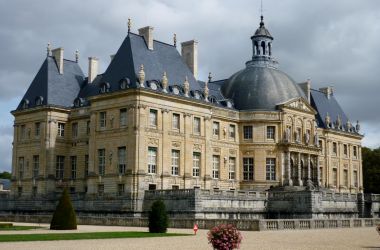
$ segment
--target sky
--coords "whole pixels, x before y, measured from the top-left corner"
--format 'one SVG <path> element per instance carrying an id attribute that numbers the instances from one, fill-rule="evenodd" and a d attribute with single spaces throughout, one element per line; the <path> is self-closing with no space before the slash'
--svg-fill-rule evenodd
<path id="1" fill-rule="evenodd" d="M 127 34 L 127 22 L 130 17 L 132 21 L 132 31 L 137 33 L 138 28 L 150 25 L 154 27 L 154 38 L 163 42 L 172 43 L 173 33 L 177 34 L 178 44 L 195 38 L 199 43 L 199 80 L 207 79 L 208 72 L 212 72 L 213 80 L 224 79 L 243 68 L 252 55 L 252 48 L 250 37 L 258 27 L 260 16 L 260 0 L 227 0 L 177 1 L 121 0 L 117 1 L 85 0 L 81 1 L 73 0 L 58 1 L 38 0 L 0 0 L 0 171 L 10 171 L 11 167 L 13 132 L 13 116 L 9 113 L 16 108 L 46 56 L 46 46 L 49 41 L 53 47 L 64 47 L 64 58 L 74 59 L 75 49 L 80 51 L 80 66 L 87 75 L 88 57 L 95 56 L 100 59 L 100 72 L 104 71 L 110 61 L 110 56 L 116 52 Z M 299 83 L 311 78 L 312 88 L 316 89 L 327 86 L 333 86 L 335 96 L 352 122 L 360 121 L 361 131 L 364 135 L 363 145 L 374 148 L 380 146 L 380 111 L 380 79 L 379 75 L 380 63 L 380 1 L 374 0 L 280 0 L 263 0 L 263 12 L 265 25 L 274 38 L 273 47 L 273 54 L 279 62 L 279 68 Z"/>

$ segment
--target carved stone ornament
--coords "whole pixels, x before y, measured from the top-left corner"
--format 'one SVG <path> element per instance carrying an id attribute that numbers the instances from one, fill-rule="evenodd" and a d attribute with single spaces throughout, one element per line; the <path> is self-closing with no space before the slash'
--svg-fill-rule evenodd
<path id="1" fill-rule="evenodd" d="M 285 139 L 288 143 L 290 141 L 290 137 L 291 131 L 289 127 L 288 126 L 285 130 Z"/>
<path id="2" fill-rule="evenodd" d="M 216 153 L 220 153 L 221 149 L 220 151 L 220 148 L 213 148 L 213 152 Z"/>
<path id="3" fill-rule="evenodd" d="M 198 144 L 194 144 L 194 151 L 201 151 L 202 149 L 202 145 Z"/>
<path id="4" fill-rule="evenodd" d="M 173 141 L 172 144 L 173 147 L 179 148 L 181 146 L 181 142 L 175 141 Z"/>
<path id="5" fill-rule="evenodd" d="M 155 138 L 148 138 L 148 143 L 149 145 L 158 146 L 159 144 L 159 140 Z"/>
<path id="6" fill-rule="evenodd" d="M 236 154 L 236 150 L 230 149 L 229 152 L 229 154 L 234 155 Z"/>
<path id="7" fill-rule="evenodd" d="M 162 82 L 163 92 L 167 93 L 168 82 L 168 78 L 167 77 L 166 72 L 163 73 Z"/>
<path id="8" fill-rule="evenodd" d="M 184 94 L 187 98 L 189 96 L 190 86 L 188 81 L 188 77 L 186 75 L 184 85 Z"/>
<path id="9" fill-rule="evenodd" d="M 139 74 L 138 76 L 139 78 L 140 87 L 144 88 L 145 87 L 144 85 L 145 77 L 144 66 L 145 65 L 141 64 Z"/>
<path id="10" fill-rule="evenodd" d="M 310 136 L 309 132 L 306 132 L 305 135 L 305 143 L 308 144 L 309 144 L 310 140 Z"/>
<path id="11" fill-rule="evenodd" d="M 331 122 L 330 118 L 329 113 L 327 113 L 325 118 L 325 122 L 328 128 L 329 126 L 330 128 L 330 122 Z"/>

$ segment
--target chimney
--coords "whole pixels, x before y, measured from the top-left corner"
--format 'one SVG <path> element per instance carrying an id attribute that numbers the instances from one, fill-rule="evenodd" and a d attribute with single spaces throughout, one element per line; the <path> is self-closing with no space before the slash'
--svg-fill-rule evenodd
<path id="1" fill-rule="evenodd" d="M 63 55 L 64 49 L 60 47 L 60 48 L 53 49 L 52 51 L 52 55 L 55 59 L 58 67 L 59 73 L 59 74 L 63 74 Z"/>
<path id="2" fill-rule="evenodd" d="M 329 87 L 320 88 L 320 89 L 318 90 L 322 92 L 326 95 L 327 99 L 331 99 L 330 98 L 333 94 L 333 87 L 329 86 Z"/>
<path id="3" fill-rule="evenodd" d="M 195 78 L 197 78 L 198 68 L 198 48 L 197 50 L 198 43 L 196 40 L 193 40 L 189 41 L 181 43 L 181 54 L 183 59 L 190 69 L 193 74 Z"/>
<path id="4" fill-rule="evenodd" d="M 309 78 L 307 81 L 303 83 L 299 83 L 300 88 L 302 89 L 305 94 L 307 98 L 308 103 L 310 104 L 310 95 L 311 85 L 311 81 Z"/>
<path id="5" fill-rule="evenodd" d="M 142 28 L 141 28 L 137 31 L 139 31 L 139 35 L 144 37 L 144 38 L 149 50 L 153 50 L 153 27 L 149 26 L 147 26 Z"/>
<path id="6" fill-rule="evenodd" d="M 89 60 L 88 77 L 88 83 L 92 83 L 94 79 L 95 79 L 98 74 L 98 58 L 94 57 L 90 57 L 88 58 Z"/>

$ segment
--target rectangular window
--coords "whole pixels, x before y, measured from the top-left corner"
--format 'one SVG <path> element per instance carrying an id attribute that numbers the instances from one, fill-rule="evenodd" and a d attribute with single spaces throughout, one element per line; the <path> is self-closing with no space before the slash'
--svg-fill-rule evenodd
<path id="1" fill-rule="evenodd" d="M 25 139 L 26 137 L 26 129 L 25 125 L 21 125 L 20 128 L 20 139 Z"/>
<path id="2" fill-rule="evenodd" d="M 267 139 L 273 139 L 274 141 L 275 137 L 275 126 L 267 126 Z"/>
<path id="3" fill-rule="evenodd" d="M 78 137 L 78 123 L 73 123 L 72 126 L 72 137 L 74 138 Z"/>
<path id="4" fill-rule="evenodd" d="M 348 148 L 346 144 L 343 145 L 343 149 L 344 153 L 343 151 L 345 157 L 349 156 L 348 155 Z"/>
<path id="5" fill-rule="evenodd" d="M 252 139 L 253 137 L 253 131 L 252 126 L 243 126 L 243 135 L 244 137 L 242 138 L 247 139 Z"/>
<path id="6" fill-rule="evenodd" d="M 102 196 L 104 193 L 104 184 L 99 184 L 98 187 L 98 195 Z"/>
<path id="7" fill-rule="evenodd" d="M 155 147 L 149 147 L 148 150 L 148 173 L 150 174 L 154 174 L 156 173 L 157 159 L 157 148 Z"/>
<path id="8" fill-rule="evenodd" d="M 172 129 L 176 130 L 180 130 L 180 116 L 181 115 L 174 113 L 172 117 Z"/>
<path id="9" fill-rule="evenodd" d="M 63 156 L 57 155 L 56 158 L 56 179 L 58 179 L 62 180 L 64 176 L 64 165 L 65 157 Z"/>
<path id="10" fill-rule="evenodd" d="M 106 161 L 105 156 L 105 149 L 98 149 L 98 169 L 99 175 L 104 176 L 105 172 L 105 165 Z"/>
<path id="11" fill-rule="evenodd" d="M 275 181 L 276 179 L 276 158 L 267 158 L 266 161 L 266 180 Z"/>
<path id="12" fill-rule="evenodd" d="M 344 184 L 345 187 L 348 187 L 348 171 L 346 168 L 343 172 L 343 176 Z"/>
<path id="13" fill-rule="evenodd" d="M 156 190 L 156 184 L 149 184 L 148 189 L 151 190 Z"/>
<path id="14" fill-rule="evenodd" d="M 220 126 L 219 122 L 213 122 L 213 135 L 215 136 L 219 136 Z"/>
<path id="15" fill-rule="evenodd" d="M 39 122 L 35 123 L 35 137 L 39 137 L 40 135 L 40 130 L 41 124 L 42 123 Z"/>
<path id="16" fill-rule="evenodd" d="M 118 184 L 118 195 L 123 195 L 125 191 L 125 185 L 123 184 Z"/>
<path id="17" fill-rule="evenodd" d="M 252 158 L 243 158 L 243 180 L 245 181 L 249 181 L 253 180 L 254 176 L 254 159 Z"/>
<path id="18" fill-rule="evenodd" d="M 212 162 L 212 178 L 214 179 L 218 179 L 219 177 L 220 161 L 220 156 L 218 155 L 213 155 Z"/>
<path id="19" fill-rule="evenodd" d="M 353 182 L 355 187 L 358 187 L 358 175 L 356 169 L 353 173 Z"/>
<path id="20" fill-rule="evenodd" d="M 106 124 L 107 116 L 106 112 L 100 112 L 99 115 L 99 127 L 102 128 L 106 128 Z"/>
<path id="21" fill-rule="evenodd" d="M 63 137 L 64 137 L 64 133 L 65 125 L 64 123 L 58 123 L 58 136 Z"/>
<path id="22" fill-rule="evenodd" d="M 118 171 L 120 175 L 121 175 L 125 174 L 126 170 L 126 147 L 119 147 L 118 150 Z"/>
<path id="23" fill-rule="evenodd" d="M 235 125 L 230 125 L 229 128 L 229 136 L 231 139 L 235 139 L 236 129 Z"/>
<path id="24" fill-rule="evenodd" d="M 195 135 L 196 133 L 198 136 L 201 132 L 201 119 L 198 117 L 194 117 L 193 131 Z"/>
<path id="25" fill-rule="evenodd" d="M 89 167 L 89 155 L 85 155 L 85 159 L 84 166 L 85 166 L 84 171 L 84 175 L 86 179 L 88 177 Z"/>
<path id="26" fill-rule="evenodd" d="M 172 189 L 175 190 L 179 190 L 179 185 L 172 185 Z"/>
<path id="27" fill-rule="evenodd" d="M 77 158 L 76 156 L 72 156 L 70 157 L 71 167 L 71 179 L 74 180 L 76 179 L 77 163 Z"/>
<path id="28" fill-rule="evenodd" d="M 353 157 L 356 158 L 357 158 L 357 148 L 355 145 L 353 148 Z"/>
<path id="29" fill-rule="evenodd" d="M 87 135 L 90 135 L 90 121 L 87 121 L 86 124 L 86 131 Z"/>
<path id="30" fill-rule="evenodd" d="M 236 158 L 234 157 L 229 157 L 229 180 L 234 180 L 235 178 L 236 161 Z"/>
<path id="31" fill-rule="evenodd" d="M 70 194 L 73 194 L 71 195 L 75 194 L 76 190 L 76 188 L 74 187 L 70 187 Z"/>
<path id="32" fill-rule="evenodd" d="M 334 167 L 332 175 L 333 179 L 333 184 L 336 188 L 337 186 L 337 169 L 335 168 Z"/>
<path id="33" fill-rule="evenodd" d="M 335 155 L 337 155 L 337 144 L 338 143 L 334 142 L 332 144 L 332 153 Z"/>
<path id="34" fill-rule="evenodd" d="M 24 157 L 20 157 L 18 158 L 19 172 L 19 179 L 23 179 L 24 175 L 24 166 L 25 162 L 24 161 Z"/>
<path id="35" fill-rule="evenodd" d="M 124 109 L 120 109 L 119 119 L 120 125 L 120 127 L 124 127 L 127 126 L 127 109 L 123 108 Z"/>
<path id="36" fill-rule="evenodd" d="M 39 173 L 39 155 L 34 155 L 33 158 L 33 177 L 36 178 L 38 177 Z"/>
<path id="37" fill-rule="evenodd" d="M 199 177 L 200 175 L 200 168 L 201 158 L 201 154 L 197 152 L 194 152 L 193 155 L 193 159 L 192 176 L 195 177 Z"/>
<path id="38" fill-rule="evenodd" d="M 172 150 L 171 169 L 171 174 L 174 176 L 178 176 L 179 174 L 180 158 L 180 151 L 178 150 Z"/>
<path id="39" fill-rule="evenodd" d="M 19 186 L 17 189 L 18 196 L 21 196 L 23 191 L 22 189 L 23 188 Z"/>
<path id="40" fill-rule="evenodd" d="M 151 109 L 150 108 L 149 119 L 149 125 L 152 127 L 157 127 L 158 121 L 157 114 L 157 110 Z"/>

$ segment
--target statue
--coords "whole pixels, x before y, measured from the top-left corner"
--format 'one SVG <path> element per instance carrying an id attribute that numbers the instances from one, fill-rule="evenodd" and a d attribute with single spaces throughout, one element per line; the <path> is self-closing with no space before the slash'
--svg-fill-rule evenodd
<path id="1" fill-rule="evenodd" d="M 357 119 L 356 130 L 358 133 L 360 130 L 360 125 L 358 120 Z"/>
<path id="2" fill-rule="evenodd" d="M 189 96 L 189 92 L 190 88 L 187 76 L 185 77 L 184 88 L 184 94 L 187 98 Z"/>
<path id="3" fill-rule="evenodd" d="M 305 143 L 308 144 L 309 144 L 310 140 L 310 134 L 308 130 L 305 134 Z"/>
<path id="4" fill-rule="evenodd" d="M 314 137 L 314 144 L 315 146 L 319 146 L 319 136 L 317 132 L 315 132 Z"/>
<path id="5" fill-rule="evenodd" d="M 288 126 L 285 130 L 285 141 L 288 142 L 290 141 L 290 134 L 291 132 L 289 127 Z"/>
<path id="6" fill-rule="evenodd" d="M 162 80 L 162 84 L 163 92 L 167 93 L 168 81 L 167 75 L 166 74 L 166 70 L 163 74 Z"/>
<path id="7" fill-rule="evenodd" d="M 325 119 L 326 126 L 329 128 L 330 126 L 330 121 L 331 123 L 329 113 L 327 113 Z"/>

